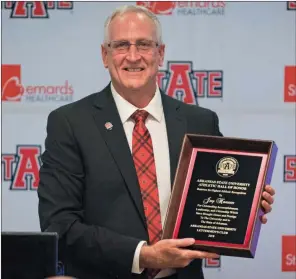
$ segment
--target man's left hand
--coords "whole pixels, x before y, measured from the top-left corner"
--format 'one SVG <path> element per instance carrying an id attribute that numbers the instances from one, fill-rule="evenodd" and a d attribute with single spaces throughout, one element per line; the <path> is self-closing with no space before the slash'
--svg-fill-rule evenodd
<path id="1" fill-rule="evenodd" d="M 265 224 L 267 223 L 267 219 L 266 215 L 271 212 L 272 208 L 272 204 L 274 203 L 274 199 L 275 191 L 270 185 L 266 185 L 263 194 L 263 198 L 262 203 L 261 203 L 265 213 L 262 217 L 261 220 L 262 223 Z"/>

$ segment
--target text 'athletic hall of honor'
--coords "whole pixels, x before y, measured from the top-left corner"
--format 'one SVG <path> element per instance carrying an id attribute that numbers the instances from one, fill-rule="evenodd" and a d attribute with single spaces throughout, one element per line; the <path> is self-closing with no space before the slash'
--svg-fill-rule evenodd
<path id="1" fill-rule="evenodd" d="M 214 252 L 221 255 L 254 258 L 259 236 L 261 225 L 260 217 L 264 214 L 261 204 L 264 187 L 270 184 L 278 149 L 274 141 L 257 140 L 247 139 L 186 134 L 184 138 L 167 214 L 162 239 L 170 238 L 177 239 L 190 237 L 195 239 L 195 244 L 190 248 L 205 251 Z"/>

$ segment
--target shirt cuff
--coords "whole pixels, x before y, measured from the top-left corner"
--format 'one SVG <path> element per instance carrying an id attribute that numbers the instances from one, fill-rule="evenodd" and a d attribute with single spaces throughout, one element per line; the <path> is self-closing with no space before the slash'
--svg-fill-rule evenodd
<path id="1" fill-rule="evenodd" d="M 143 245 L 148 243 L 145 241 L 140 241 L 135 251 L 133 262 L 132 269 L 132 273 L 141 274 L 143 272 L 144 268 L 141 268 L 140 270 L 139 261 L 140 251 Z"/>

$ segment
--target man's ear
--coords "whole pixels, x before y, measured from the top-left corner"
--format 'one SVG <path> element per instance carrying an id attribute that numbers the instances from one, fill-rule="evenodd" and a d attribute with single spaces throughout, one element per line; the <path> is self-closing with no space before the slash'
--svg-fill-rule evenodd
<path id="1" fill-rule="evenodd" d="M 159 66 L 162 67 L 164 62 L 165 49 L 165 45 L 163 44 L 164 45 L 160 45 L 158 49 L 159 55 L 160 57 L 159 62 Z"/>
<path id="2" fill-rule="evenodd" d="M 102 44 L 101 47 L 101 53 L 103 64 L 105 68 L 108 68 L 108 57 L 107 57 L 108 55 L 106 47 Z"/>

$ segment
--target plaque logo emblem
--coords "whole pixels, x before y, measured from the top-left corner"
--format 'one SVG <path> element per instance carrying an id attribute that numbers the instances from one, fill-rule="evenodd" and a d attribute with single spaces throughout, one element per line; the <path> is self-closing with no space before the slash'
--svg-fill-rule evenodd
<path id="1" fill-rule="evenodd" d="M 225 157 L 221 159 L 220 159 L 217 164 L 216 167 L 217 174 L 222 177 L 227 178 L 233 176 L 237 171 L 239 166 L 238 162 L 235 158 L 231 157 Z"/>

